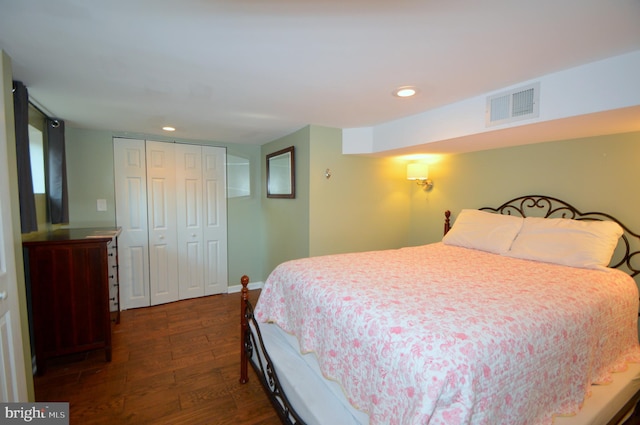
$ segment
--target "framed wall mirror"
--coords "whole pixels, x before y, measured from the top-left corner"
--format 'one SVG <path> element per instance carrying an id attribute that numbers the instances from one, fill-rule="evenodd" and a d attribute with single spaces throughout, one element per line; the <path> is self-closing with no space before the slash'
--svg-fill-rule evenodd
<path id="1" fill-rule="evenodd" d="M 267 155 L 266 160 L 267 186 L 267 198 L 295 198 L 295 169 L 294 146 L 292 146 Z"/>

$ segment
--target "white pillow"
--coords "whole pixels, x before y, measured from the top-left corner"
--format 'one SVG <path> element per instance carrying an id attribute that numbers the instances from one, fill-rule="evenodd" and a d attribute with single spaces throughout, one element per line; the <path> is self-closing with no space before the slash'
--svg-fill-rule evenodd
<path id="1" fill-rule="evenodd" d="M 524 219 L 521 217 L 491 213 L 478 210 L 463 209 L 459 214 L 450 230 L 443 238 L 442 242 L 449 245 L 454 245 L 486 251 L 499 254 L 503 254 L 508 251 L 522 226 Z"/>
<path id="2" fill-rule="evenodd" d="M 623 230 L 617 223 L 610 221 L 590 221 L 580 220 L 527 217 L 507 256 L 553 263 L 575 267 L 595 269 L 608 266 Z"/>

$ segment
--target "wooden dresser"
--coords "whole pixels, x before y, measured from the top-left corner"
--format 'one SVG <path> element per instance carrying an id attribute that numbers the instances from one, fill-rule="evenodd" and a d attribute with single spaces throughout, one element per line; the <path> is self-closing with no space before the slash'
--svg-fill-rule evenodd
<path id="1" fill-rule="evenodd" d="M 62 229 L 25 235 L 23 241 L 32 344 L 35 348 L 37 370 L 40 375 L 45 372 L 47 359 L 57 356 L 96 349 L 105 349 L 106 362 L 111 360 L 111 322 L 119 322 L 119 297 L 117 251 L 117 238 L 120 232 L 119 228 L 80 228 L 74 229 Z"/>

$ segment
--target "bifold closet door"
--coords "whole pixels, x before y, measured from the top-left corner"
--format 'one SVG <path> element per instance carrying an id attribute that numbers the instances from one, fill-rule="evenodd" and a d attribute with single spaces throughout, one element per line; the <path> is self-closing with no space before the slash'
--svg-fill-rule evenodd
<path id="1" fill-rule="evenodd" d="M 218 147 L 186 145 L 176 144 L 176 170 L 178 233 L 179 298 L 183 299 L 226 292 L 228 284 L 227 279 L 227 234 L 225 149 Z"/>
<path id="2" fill-rule="evenodd" d="M 204 266 L 203 227 L 203 204 L 202 151 L 201 146 L 179 144 L 175 146 L 176 166 L 177 227 L 179 291 L 179 298 L 183 299 L 204 296 Z"/>
<path id="3" fill-rule="evenodd" d="M 114 138 L 114 164 L 117 226 L 121 227 L 121 233 L 118 239 L 118 247 L 120 298 L 121 309 L 150 306 L 149 278 L 148 228 L 147 221 L 146 161 L 145 140 L 139 140 Z"/>
<path id="4" fill-rule="evenodd" d="M 121 305 L 123 309 L 154 305 L 189 298 L 226 292 L 228 287 L 227 254 L 226 152 L 226 148 L 150 141 L 114 138 L 114 164 L 116 195 L 116 220 L 122 231 L 119 242 Z"/>
<path id="5" fill-rule="evenodd" d="M 204 209 L 203 216 L 204 220 L 203 225 L 205 287 L 204 288 L 205 295 L 209 295 L 227 292 L 228 285 L 227 250 L 227 219 L 226 166 L 226 149 L 219 147 L 202 146 L 203 189 L 204 197 L 203 201 Z"/>
<path id="6" fill-rule="evenodd" d="M 170 143 L 147 141 L 146 147 L 148 230 L 149 246 L 149 279 L 151 306 L 179 300 L 177 221 L 175 161 L 175 144 Z"/>

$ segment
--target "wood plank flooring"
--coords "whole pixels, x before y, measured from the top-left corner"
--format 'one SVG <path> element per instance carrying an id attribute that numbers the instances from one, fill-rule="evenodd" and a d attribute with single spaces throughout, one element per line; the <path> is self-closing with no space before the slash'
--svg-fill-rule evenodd
<path id="1" fill-rule="evenodd" d="M 65 401 L 70 403 L 70 424 L 199 424 L 234 425 L 253 424 L 281 424 L 251 367 L 248 384 L 239 384 L 240 320 L 240 293 L 211 296 L 145 308 L 122 311 L 120 324 L 113 326 L 113 360 L 105 363 L 104 350 L 58 358 L 50 361 L 45 375 L 34 377 L 36 401 Z M 254 305 L 260 291 L 250 291 L 250 297 Z"/>

